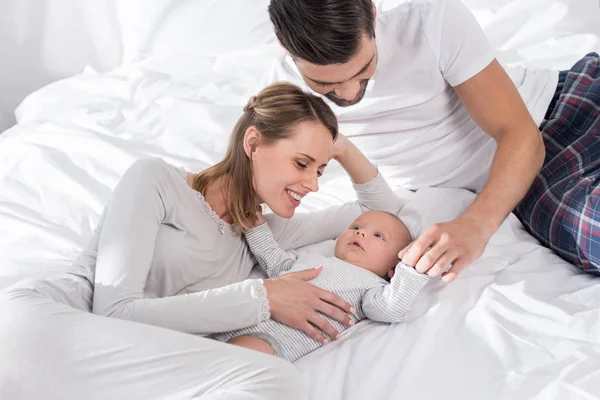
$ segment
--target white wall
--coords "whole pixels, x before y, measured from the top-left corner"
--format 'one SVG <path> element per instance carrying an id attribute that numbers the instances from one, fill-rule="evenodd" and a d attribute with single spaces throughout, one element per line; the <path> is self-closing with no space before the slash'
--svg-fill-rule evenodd
<path id="1" fill-rule="evenodd" d="M 0 133 L 14 123 L 14 109 L 29 93 L 53 81 L 77 74 L 87 65 L 99 71 L 105 71 L 118 65 L 121 61 L 122 49 L 114 4 L 115 0 L 0 0 Z"/>

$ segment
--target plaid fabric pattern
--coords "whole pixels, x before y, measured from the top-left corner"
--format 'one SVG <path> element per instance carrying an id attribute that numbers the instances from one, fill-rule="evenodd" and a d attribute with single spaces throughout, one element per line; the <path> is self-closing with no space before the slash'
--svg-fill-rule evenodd
<path id="1" fill-rule="evenodd" d="M 515 210 L 517 216 L 532 235 L 563 258 L 591 273 L 600 275 L 600 56 L 596 53 L 590 53 L 574 65 L 569 71 L 561 71 L 556 95 L 540 128 L 545 142 L 546 155 L 543 167 L 535 179 L 531 188 Z"/>

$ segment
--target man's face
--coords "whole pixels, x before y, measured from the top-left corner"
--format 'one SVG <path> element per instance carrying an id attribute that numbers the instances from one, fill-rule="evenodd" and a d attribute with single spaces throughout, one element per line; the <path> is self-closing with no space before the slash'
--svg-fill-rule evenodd
<path id="1" fill-rule="evenodd" d="M 304 80 L 311 89 L 316 92 L 323 95 L 338 106 L 343 107 L 351 106 L 360 102 L 364 95 L 370 78 L 372 77 L 375 71 L 377 63 L 377 51 L 375 38 L 370 38 L 365 34 L 362 39 L 357 53 L 347 62 L 343 64 L 320 65 L 316 65 L 299 59 L 295 60 L 298 69 Z"/>

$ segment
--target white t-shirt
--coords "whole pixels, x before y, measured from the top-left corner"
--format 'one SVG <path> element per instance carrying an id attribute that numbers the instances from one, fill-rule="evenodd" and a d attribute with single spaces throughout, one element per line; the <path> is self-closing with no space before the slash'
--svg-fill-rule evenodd
<path id="1" fill-rule="evenodd" d="M 394 5 L 384 3 L 378 10 L 376 32 L 378 62 L 375 74 L 371 79 L 364 97 L 358 104 L 345 108 L 337 106 L 323 97 L 339 118 L 340 131 L 350 138 L 380 170 L 392 185 L 413 189 L 430 186 L 467 188 L 480 191 L 485 184 L 496 147 L 495 142 L 476 125 L 458 98 L 453 88 L 477 74 L 494 60 L 495 52 L 475 18 L 459 0 L 413 0 Z M 556 89 L 559 71 L 518 68 L 507 71 L 517 86 L 536 123 L 540 124 Z M 275 62 L 264 83 L 287 80 L 308 90 L 291 58 L 282 54 Z"/>

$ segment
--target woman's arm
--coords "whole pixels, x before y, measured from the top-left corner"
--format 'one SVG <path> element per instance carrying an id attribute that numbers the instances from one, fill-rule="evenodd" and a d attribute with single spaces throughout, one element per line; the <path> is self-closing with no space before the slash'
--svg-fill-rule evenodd
<path id="1" fill-rule="evenodd" d="M 375 179 L 378 174 L 377 169 L 355 145 L 342 134 L 339 133 L 333 148 L 333 157 L 347 172 L 353 183 L 358 184 L 364 184 Z"/>
<path id="2" fill-rule="evenodd" d="M 383 176 L 379 174 L 377 169 L 352 142 L 347 139 L 344 135 L 340 134 L 334 148 L 334 157 L 346 171 L 351 179 L 358 199 L 358 203 L 362 212 L 370 210 L 380 210 L 389 212 L 397 215 L 404 205 L 404 200 L 395 194 Z"/>
<path id="3" fill-rule="evenodd" d="M 170 167 L 161 160 L 139 160 L 132 165 L 115 188 L 111 202 L 106 209 L 97 252 L 94 286 L 93 312 L 101 315 L 130 320 L 190 333 L 203 334 L 244 328 L 269 318 L 269 304 L 262 280 L 249 280 L 219 288 L 191 294 L 160 298 L 146 298 L 144 292 L 154 252 L 155 243 L 159 228 L 166 215 L 166 207 L 169 203 L 169 189 Z"/>

